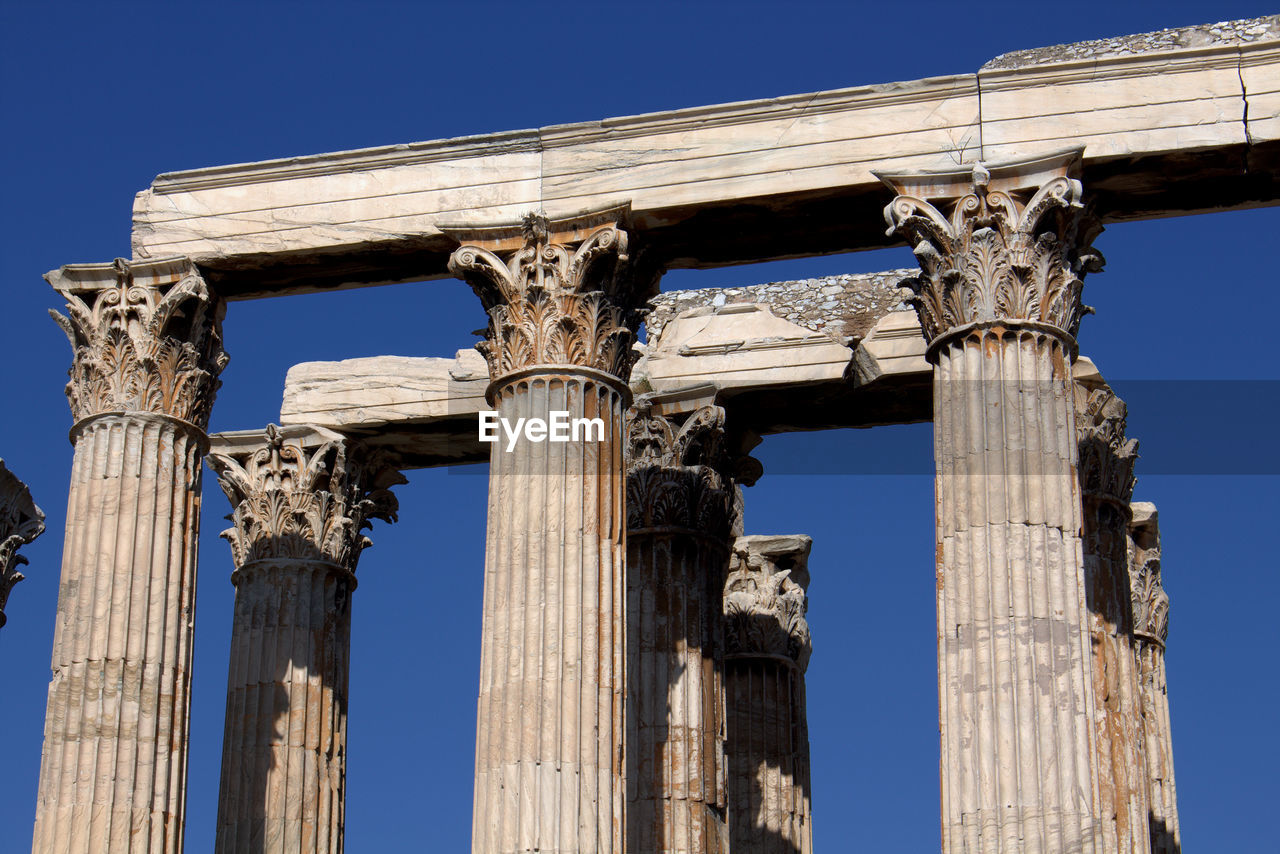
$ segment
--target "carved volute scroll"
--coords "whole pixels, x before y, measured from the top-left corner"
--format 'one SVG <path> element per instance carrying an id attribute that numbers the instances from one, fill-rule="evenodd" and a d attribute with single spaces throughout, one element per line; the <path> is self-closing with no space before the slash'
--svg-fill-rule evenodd
<path id="1" fill-rule="evenodd" d="M 725 427 L 725 411 L 719 406 L 703 406 L 687 416 L 678 427 L 670 418 L 657 414 L 651 401 L 642 398 L 627 412 L 627 506 L 629 530 L 680 528 L 719 537 L 729 536 L 735 507 L 735 483 L 751 485 L 759 475 L 759 463 L 747 456 L 730 454 Z"/>
<path id="2" fill-rule="evenodd" d="M 221 535 L 230 543 L 237 570 L 261 560 L 322 561 L 354 572 L 360 552 L 372 543 L 362 532 L 375 519 L 394 522 L 399 504 L 389 487 L 407 481 L 397 470 L 359 444 L 323 428 L 283 428 L 271 425 L 253 441 L 238 441 L 234 447 L 217 436 L 208 460 L 234 509 L 230 519 L 234 525 Z"/>
<path id="3" fill-rule="evenodd" d="M 542 214 L 529 213 L 521 224 L 521 245 L 513 251 L 494 250 L 474 243 L 461 246 L 450 258 L 448 270 L 471 285 L 490 317 L 486 338 L 476 346 L 487 359 L 491 381 L 534 366 L 570 366 L 596 369 L 626 382 L 635 357 L 632 347 L 640 320 L 638 309 L 651 292 L 656 276 L 639 274 L 628 249 L 629 235 L 615 224 L 604 224 L 584 230 L 560 231 Z"/>
<path id="4" fill-rule="evenodd" d="M 135 263 L 118 258 L 113 264 L 66 266 L 45 276 L 67 302 L 67 316 L 50 311 L 71 342 L 74 358 L 66 391 L 76 421 L 111 412 L 146 412 L 174 417 L 205 430 L 219 381 L 218 376 L 229 360 L 222 346 L 221 322 L 226 304 L 211 291 L 194 264 L 184 258 Z"/>
<path id="5" fill-rule="evenodd" d="M 28 487 L 5 467 L 4 461 L 0 458 L 0 627 L 4 626 L 6 619 L 4 609 L 13 586 L 25 576 L 17 568 L 27 563 L 26 558 L 17 553 L 20 547 L 35 540 L 45 529 L 44 514 L 32 499 Z"/>
<path id="6" fill-rule="evenodd" d="M 1090 245 L 1101 229 L 1093 218 L 1085 216 L 1079 173 L 1080 151 L 1038 160 L 998 166 L 980 163 L 964 172 L 879 177 L 899 194 L 884 210 L 890 233 L 905 237 L 922 267 L 922 275 L 902 282 L 916 293 L 914 301 L 926 339 L 932 343 L 950 331 L 973 324 L 1018 321 L 1046 324 L 1075 337 L 1082 315 L 1091 311 L 1081 303 L 1082 281 L 1086 273 L 1100 270 L 1104 260 Z"/>
<path id="7" fill-rule="evenodd" d="M 1133 519 L 1130 525 L 1130 577 L 1132 593 L 1134 630 L 1139 639 L 1164 647 L 1167 641 L 1169 625 L 1169 598 L 1162 585 L 1161 574 L 1161 554 L 1157 512 L 1152 504 L 1136 501 L 1131 507 Z"/>
<path id="8" fill-rule="evenodd" d="M 792 661 L 803 671 L 806 667 L 812 650 L 809 629 L 806 618 L 808 574 L 807 561 L 812 542 L 806 535 L 786 536 L 744 536 L 736 540 L 724 594 L 727 656 L 780 658 Z"/>

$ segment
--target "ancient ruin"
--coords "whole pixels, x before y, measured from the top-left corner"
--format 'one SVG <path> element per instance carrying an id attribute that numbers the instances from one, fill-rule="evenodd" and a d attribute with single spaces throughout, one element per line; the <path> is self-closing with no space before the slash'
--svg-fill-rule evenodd
<path id="1" fill-rule="evenodd" d="M 951 854 L 1166 854 L 1180 850 L 1164 657 L 1169 624 L 1154 506 L 1132 502 L 1137 442 L 1125 435 L 1126 407 L 1076 345 L 1084 284 L 1102 271 L 1107 222 L 1276 204 L 1280 197 L 1280 16 L 1003 55 L 974 73 L 586 123 L 160 175 L 135 201 L 132 259 L 66 266 L 46 276 L 67 306 L 56 318 L 70 340 L 74 455 L 33 847 L 40 854 L 182 851 L 198 512 L 206 459 L 231 503 L 232 647 L 215 847 L 218 852 L 338 854 L 343 848 L 351 603 L 371 522 L 395 522 L 402 470 L 490 462 L 472 829 L 472 854 L 812 854 L 813 825 L 806 687 L 810 537 L 743 530 L 742 509 L 762 471 L 749 452 L 766 434 L 932 421 L 935 435 L 937 640 L 943 852 Z M 222 327 L 227 301 L 447 277 L 464 278 L 490 318 L 479 352 L 302 363 L 289 372 L 278 424 L 206 434 L 223 366 Z M 663 271 L 882 247 L 892 241 L 912 246 L 920 268 L 714 291 L 657 292 Z M 0 465 L 0 609 L 16 579 L 16 549 L 44 527 L 27 491 Z M 481 442 L 478 417 L 521 426 L 508 442 Z"/>
<path id="2" fill-rule="evenodd" d="M 14 585 L 25 577 L 18 568 L 29 561 L 17 551 L 21 546 L 31 542 L 45 530 L 44 514 L 34 503 L 26 485 L 8 470 L 0 458 L 0 627 L 4 626 L 7 620 L 4 609 Z"/>

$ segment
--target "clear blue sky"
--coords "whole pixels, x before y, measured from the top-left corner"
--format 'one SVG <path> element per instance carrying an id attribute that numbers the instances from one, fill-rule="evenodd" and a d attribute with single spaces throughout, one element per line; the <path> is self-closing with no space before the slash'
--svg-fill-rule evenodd
<path id="1" fill-rule="evenodd" d="M 1010 50 L 1274 12 L 1260 2 L 1065 3 L 685 4 L 384 3 L 32 4 L 0 2 L 4 178 L 0 319 L 0 456 L 28 483 L 50 519 L 46 536 L 27 548 L 30 578 L 15 589 L 0 638 L 0 851 L 26 851 L 33 815 L 71 451 L 63 387 L 71 353 L 45 312 L 58 301 L 39 276 L 60 264 L 127 256 L 131 198 L 159 172 L 519 128 L 967 71 Z M 1172 620 L 1168 664 L 1182 825 L 1187 851 L 1260 852 L 1275 846 L 1277 665 L 1276 450 L 1261 425 L 1276 417 L 1275 322 L 1280 310 L 1274 254 L 1280 211 L 1271 209 L 1113 226 L 1098 240 L 1109 269 L 1088 281 L 1081 345 L 1134 403 L 1129 430 L 1146 448 L 1136 497 L 1160 506 Z M 815 650 L 809 672 L 815 838 L 821 852 L 931 852 L 939 850 L 932 505 L 929 424 L 767 440 L 758 452 L 767 474 L 748 494 L 747 529 L 753 533 L 805 533 L 814 537 L 810 618 Z M 401 523 L 375 529 L 354 601 L 346 847 L 353 852 L 463 852 L 469 836 L 486 478 L 471 473 L 419 472 L 400 490 Z M 232 304 L 225 325 L 230 362 L 212 419 L 214 430 L 254 428 L 276 418 L 285 371 L 293 362 L 384 354 L 451 355 L 484 323 L 478 302 L 460 282 L 446 281 Z M 229 507 L 206 472 L 188 797 L 187 851 L 212 851 L 232 600 L 230 551 L 217 537 Z M 725 285 L 908 266 L 909 253 L 895 250 L 669 276 L 665 288 Z M 908 474 L 864 474 L 886 459 L 903 459 Z M 805 456 L 837 474 L 792 475 Z M 1185 380 L 1244 380 L 1254 384 L 1186 384 Z"/>

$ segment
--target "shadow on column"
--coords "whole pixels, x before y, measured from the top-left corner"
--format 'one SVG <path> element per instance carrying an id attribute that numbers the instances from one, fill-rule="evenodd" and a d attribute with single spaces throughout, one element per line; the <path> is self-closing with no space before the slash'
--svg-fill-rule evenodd
<path id="1" fill-rule="evenodd" d="M 1163 818 L 1159 818 L 1154 815 L 1149 815 L 1149 822 L 1152 854 L 1181 854 L 1181 848 L 1176 835 L 1167 825 Z"/>
<path id="2" fill-rule="evenodd" d="M 725 753 L 729 780 L 728 802 L 731 851 L 735 854 L 807 854 L 803 841 L 809 833 L 810 770 L 803 676 L 794 661 L 784 656 L 766 657 L 730 657 L 725 667 L 727 736 Z M 736 625 L 739 631 L 765 641 L 778 635 L 779 623 L 774 614 L 739 615 Z"/>
<path id="3" fill-rule="evenodd" d="M 347 572 L 300 542 L 282 543 L 273 538 L 263 553 L 309 556 L 255 561 L 236 573 L 236 596 L 220 790 L 216 848 L 217 854 L 335 854 L 340 851 L 344 824 L 345 748 L 349 655 L 351 579 Z"/>
<path id="4" fill-rule="evenodd" d="M 720 757 L 722 738 L 718 632 L 723 571 L 716 571 L 714 581 L 705 581 L 685 572 L 700 554 L 696 548 L 654 549 L 655 536 L 634 537 L 629 546 L 627 669 L 628 695 L 625 755 L 627 763 L 626 850 L 632 854 L 724 854 L 725 815 L 719 804 L 723 775 Z M 695 656 L 700 663 L 699 672 L 690 672 Z"/>

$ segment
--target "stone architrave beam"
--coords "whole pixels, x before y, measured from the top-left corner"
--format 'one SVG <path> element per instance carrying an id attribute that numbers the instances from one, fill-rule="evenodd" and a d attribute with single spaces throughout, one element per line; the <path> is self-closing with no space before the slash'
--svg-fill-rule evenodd
<path id="1" fill-rule="evenodd" d="M 931 418 L 931 375 L 918 322 L 897 283 L 913 274 L 908 269 L 735 288 L 667 292 L 656 297 L 646 319 L 650 339 L 632 372 L 631 387 L 636 394 L 679 395 L 696 385 L 726 409 L 733 425 L 760 435 L 791 431 L 925 421 Z M 287 374 L 280 421 L 285 424 L 316 424 L 354 436 L 391 454 L 402 469 L 485 461 L 489 450 L 477 439 L 477 415 L 483 408 L 488 375 L 483 358 L 473 350 L 462 350 L 453 359 L 380 357 L 297 364 Z"/>
<path id="2" fill-rule="evenodd" d="M 470 222 L 500 224 L 537 209 L 557 218 L 630 201 L 633 228 L 668 267 L 702 267 L 880 247 L 887 241 L 874 224 L 883 193 L 871 169 L 900 171 L 1039 156 L 1069 144 L 1086 146 L 1083 174 L 1103 219 L 1129 219 L 1274 204 L 1280 192 L 1280 15 L 1008 54 L 971 73 L 477 136 L 162 174 L 134 202 L 133 251 L 136 257 L 193 256 L 225 297 L 240 298 L 442 277 L 455 244 L 442 230 L 463 216 Z"/>
<path id="3" fill-rule="evenodd" d="M 27 563 L 26 558 L 17 552 L 20 547 L 35 540 L 45 529 L 45 515 L 34 502 L 27 486 L 7 469 L 4 460 L 0 458 L 0 629 L 4 626 L 7 620 L 4 609 L 13 586 L 24 578 L 18 567 Z"/>

